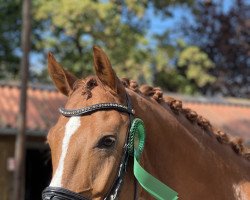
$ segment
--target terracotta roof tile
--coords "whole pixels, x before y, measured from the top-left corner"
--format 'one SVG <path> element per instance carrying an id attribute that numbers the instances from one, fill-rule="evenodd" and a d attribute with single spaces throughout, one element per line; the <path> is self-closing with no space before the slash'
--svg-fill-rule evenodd
<path id="1" fill-rule="evenodd" d="M 225 104 L 226 105 L 220 104 L 213 104 L 207 103 L 187 102 L 184 101 L 184 106 L 196 111 L 199 115 L 201 115 L 209 120 L 213 126 L 231 135 L 242 137 L 250 146 L 250 106 L 245 106 Z"/>
<path id="2" fill-rule="evenodd" d="M 27 129 L 32 132 L 33 131 L 41 131 L 46 132 L 56 121 L 59 115 L 58 110 L 60 106 L 64 105 L 66 98 L 58 92 L 54 90 L 47 90 L 30 88 L 28 89 L 27 114 Z M 16 129 L 17 127 L 16 121 L 19 108 L 19 94 L 20 90 L 17 86 L 0 85 L 0 114 L 1 112 L 0 121 L 0 129 L 9 128 Z"/>
<path id="3" fill-rule="evenodd" d="M 216 127 L 230 134 L 240 136 L 250 143 L 250 101 L 237 99 L 208 99 L 203 97 L 199 99 L 195 98 L 178 95 L 171 95 L 183 100 L 184 107 L 188 107 L 195 111 L 199 114 L 210 120 L 214 127 Z M 56 121 L 59 115 L 58 110 L 59 107 L 65 105 L 66 98 L 58 92 L 54 90 L 28 88 L 28 94 L 27 127 L 29 131 L 47 131 Z M 16 128 L 16 120 L 19 107 L 19 88 L 16 86 L 0 85 L 0 124 L 0 128 Z"/>

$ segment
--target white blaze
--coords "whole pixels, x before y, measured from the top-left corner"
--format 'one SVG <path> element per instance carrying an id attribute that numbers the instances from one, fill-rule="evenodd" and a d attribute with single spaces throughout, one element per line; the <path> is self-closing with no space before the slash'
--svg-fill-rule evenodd
<path id="1" fill-rule="evenodd" d="M 80 117 L 76 116 L 72 116 L 74 117 L 71 117 L 65 126 L 65 132 L 63 140 L 62 145 L 61 155 L 59 161 L 58 166 L 50 184 L 50 186 L 57 187 L 62 187 L 61 184 L 64 167 L 64 162 L 67 152 L 70 140 L 72 136 L 77 130 L 80 126 Z"/>

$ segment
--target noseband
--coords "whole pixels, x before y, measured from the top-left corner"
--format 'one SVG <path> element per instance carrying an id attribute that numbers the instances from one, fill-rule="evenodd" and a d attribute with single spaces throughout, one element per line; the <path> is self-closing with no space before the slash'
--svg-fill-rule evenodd
<path id="1" fill-rule="evenodd" d="M 118 196 L 121 186 L 123 182 L 124 176 L 128 162 L 129 154 L 128 150 L 129 140 L 129 132 L 131 124 L 133 121 L 134 115 L 134 111 L 132 107 L 131 101 L 128 95 L 126 93 L 127 106 L 115 103 L 105 103 L 95 104 L 91 106 L 79 109 L 69 110 L 64 108 L 60 108 L 59 111 L 64 117 L 81 116 L 88 115 L 95 112 L 105 110 L 116 110 L 120 112 L 124 112 L 129 114 L 129 119 L 130 121 L 127 133 L 127 138 L 123 148 L 123 153 L 116 177 L 111 188 L 104 199 L 105 200 L 114 200 L 118 198 Z M 42 199 L 45 200 L 89 200 L 89 199 L 69 190 L 63 188 L 57 187 L 48 187 L 43 191 L 42 195 Z M 136 195 L 137 195 L 136 189 L 137 183 L 135 183 L 135 188 L 134 199 L 136 199 Z"/>

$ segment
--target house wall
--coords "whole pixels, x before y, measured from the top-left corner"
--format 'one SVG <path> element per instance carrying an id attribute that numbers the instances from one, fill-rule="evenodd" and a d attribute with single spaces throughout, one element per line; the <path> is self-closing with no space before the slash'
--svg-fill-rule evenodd
<path id="1" fill-rule="evenodd" d="M 0 199 L 3 200 L 10 200 L 13 187 L 12 181 L 13 179 L 13 172 L 8 171 L 7 168 L 7 164 L 8 158 L 14 157 L 14 153 L 15 137 L 13 136 L 0 136 Z"/>

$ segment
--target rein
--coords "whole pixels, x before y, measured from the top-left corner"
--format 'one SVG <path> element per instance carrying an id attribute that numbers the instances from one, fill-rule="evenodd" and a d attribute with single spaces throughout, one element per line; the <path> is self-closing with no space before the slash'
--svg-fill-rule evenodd
<path id="1" fill-rule="evenodd" d="M 134 165 L 135 185 L 134 200 L 138 199 L 137 198 L 137 181 L 148 192 L 158 200 L 174 200 L 178 199 L 176 192 L 155 178 L 143 169 L 139 164 L 141 155 L 143 151 L 145 139 L 145 130 L 144 125 L 142 120 L 137 118 L 134 119 L 134 115 L 135 113 L 132 107 L 131 101 L 128 95 L 126 93 L 127 106 L 115 103 L 101 103 L 79 109 L 71 109 L 59 108 L 59 112 L 65 117 L 80 116 L 88 115 L 94 112 L 105 110 L 116 110 L 120 112 L 124 112 L 129 114 L 129 121 L 130 119 L 129 127 L 127 133 L 127 138 L 123 148 L 123 153 L 120 165 L 119 166 L 116 178 L 110 190 L 107 194 L 104 200 L 113 200 L 118 199 L 119 192 L 122 184 L 128 163 L 129 154 L 134 157 Z M 57 187 L 52 187 L 48 186 L 43 192 L 42 197 L 43 200 L 89 200 L 89 199 L 69 190 L 63 188 Z M 138 145 L 135 145 L 134 141 L 138 140 Z"/>

